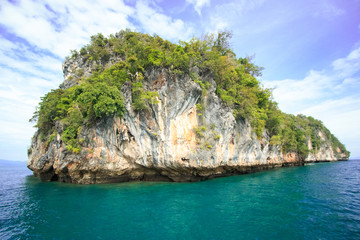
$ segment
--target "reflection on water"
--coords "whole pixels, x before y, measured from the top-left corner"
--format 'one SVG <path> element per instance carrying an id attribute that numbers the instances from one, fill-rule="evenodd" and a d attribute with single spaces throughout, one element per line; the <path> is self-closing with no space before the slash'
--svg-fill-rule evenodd
<path id="1" fill-rule="evenodd" d="M 77 185 L 52 182 L 44 183 L 31 176 L 24 166 L 0 167 L 0 239 L 97 239 L 121 238 L 132 239 L 269 239 L 360 239 L 360 161 L 317 164 L 303 167 L 287 168 L 246 175 L 236 176 L 195 183 L 168 183 L 144 182 L 91 185 Z"/>

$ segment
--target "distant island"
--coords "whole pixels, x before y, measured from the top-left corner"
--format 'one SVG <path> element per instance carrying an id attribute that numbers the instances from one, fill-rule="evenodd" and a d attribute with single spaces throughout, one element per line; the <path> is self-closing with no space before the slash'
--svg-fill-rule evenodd
<path id="1" fill-rule="evenodd" d="M 28 167 L 44 181 L 55 181 L 86 184 L 131 181 L 199 181 L 221 176 L 247 173 L 284 166 L 300 166 L 308 162 L 347 160 L 350 154 L 345 147 L 320 121 L 310 117 L 283 113 L 272 98 L 271 90 L 264 88 L 256 77 L 261 76 L 262 68 L 255 65 L 250 57 L 237 58 L 229 43 L 231 36 L 230 32 L 221 32 L 175 44 L 156 35 L 150 35 L 132 31 L 127 29 L 105 38 L 101 33 L 91 37 L 91 42 L 78 51 L 74 50 L 63 64 L 64 81 L 58 89 L 52 90 L 43 97 L 31 120 L 36 123 L 37 130 L 28 149 Z"/>

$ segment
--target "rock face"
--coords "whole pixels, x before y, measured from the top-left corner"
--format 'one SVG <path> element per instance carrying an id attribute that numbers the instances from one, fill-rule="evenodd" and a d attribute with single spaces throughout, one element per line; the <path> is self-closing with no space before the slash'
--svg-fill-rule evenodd
<path id="1" fill-rule="evenodd" d="M 92 127 L 83 127 L 80 136 L 87 144 L 78 155 L 67 151 L 58 134 L 49 144 L 41 141 L 38 132 L 33 138 L 27 166 L 33 171 L 35 175 L 46 181 L 53 180 L 83 184 L 127 181 L 136 180 L 187 181 L 199 181 L 219 176 L 246 173 L 283 166 L 293 166 L 302 165 L 306 162 L 321 161 L 335 161 L 346 157 L 343 153 L 333 150 L 329 142 L 325 139 L 320 149 L 315 153 L 310 154 L 305 160 L 301 160 L 296 153 L 283 154 L 278 146 L 269 145 L 270 138 L 265 129 L 260 140 L 255 136 L 248 121 L 237 122 L 234 118 L 231 110 L 216 96 L 214 87 L 209 88 L 207 96 L 203 100 L 203 108 L 198 110 L 196 104 L 201 96 L 201 87 L 187 76 L 181 78 L 173 76 L 163 69 L 154 69 L 145 73 L 145 79 L 144 83 L 146 88 L 159 93 L 159 102 L 146 111 L 140 112 L 134 112 L 131 106 L 131 89 L 125 84 L 122 91 L 125 100 L 126 112 L 123 118 L 107 118 Z M 66 80 L 62 87 L 71 87 L 74 83 L 70 80 Z M 210 82 L 212 76 L 206 76 Z M 311 150 L 311 141 L 308 146 Z"/>
<path id="2" fill-rule="evenodd" d="M 325 134 L 320 131 L 319 130 L 318 135 L 322 140 L 322 144 L 320 148 L 316 153 L 312 152 L 310 152 L 306 159 L 304 161 L 305 163 L 314 162 L 338 161 L 344 160 L 348 160 L 348 158 L 345 153 L 341 152 L 340 148 L 334 149 L 333 150 L 332 144 L 331 146 L 330 140 L 325 137 Z M 313 150 L 313 147 L 310 141 L 308 141 L 308 146 L 310 150 Z"/>

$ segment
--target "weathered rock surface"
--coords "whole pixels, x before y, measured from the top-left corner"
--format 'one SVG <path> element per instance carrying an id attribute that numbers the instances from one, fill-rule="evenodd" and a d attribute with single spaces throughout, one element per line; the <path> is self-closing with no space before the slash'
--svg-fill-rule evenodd
<path id="1" fill-rule="evenodd" d="M 346 157 L 339 149 L 333 150 L 328 140 L 324 139 L 323 144 L 316 154 L 312 153 L 304 160 L 300 159 L 296 153 L 283 154 L 278 146 L 269 145 L 270 138 L 265 129 L 260 140 L 255 135 L 248 121 L 237 122 L 232 115 L 232 111 L 216 96 L 214 87 L 210 88 L 206 97 L 202 99 L 204 110 L 198 110 L 196 104 L 201 96 L 201 87 L 187 76 L 180 77 L 172 75 L 164 69 L 154 69 L 145 73 L 144 82 L 146 89 L 159 92 L 159 103 L 151 106 L 149 110 L 141 112 L 134 112 L 131 106 L 131 88 L 125 84 L 122 89 L 126 107 L 126 112 L 123 118 L 107 118 L 92 127 L 83 127 L 80 136 L 84 143 L 80 155 L 68 151 L 58 135 L 48 144 L 41 141 L 38 132 L 33 138 L 27 166 L 33 171 L 35 175 L 46 181 L 55 180 L 59 181 L 85 184 L 139 180 L 184 181 L 196 181 L 227 175 L 246 173 L 285 166 L 297 166 L 302 165 L 306 162 L 325 161 L 336 161 Z M 67 88 L 77 83 L 68 77 L 78 69 L 85 69 L 85 76 L 91 73 L 91 67 L 87 67 L 78 62 L 67 61 L 64 65 L 65 82 L 60 87 Z M 211 76 L 201 76 L 211 81 Z M 308 146 L 311 150 L 311 141 Z"/>
<path id="2" fill-rule="evenodd" d="M 339 148 L 335 149 L 334 150 L 332 146 L 330 140 L 325 138 L 325 134 L 320 131 L 319 130 L 318 134 L 322 141 L 322 144 L 319 150 L 314 153 L 314 151 L 310 152 L 306 159 L 305 158 L 305 163 L 312 162 L 320 162 L 335 161 L 348 160 L 348 158 L 344 152 L 343 154 Z M 310 140 L 308 142 L 308 146 L 310 150 L 314 150 Z"/>

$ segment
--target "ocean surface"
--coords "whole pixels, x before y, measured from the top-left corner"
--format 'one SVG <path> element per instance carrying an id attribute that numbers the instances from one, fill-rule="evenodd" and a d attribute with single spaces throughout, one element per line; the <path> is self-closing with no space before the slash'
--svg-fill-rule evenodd
<path id="1" fill-rule="evenodd" d="M 303 167 L 284 168 L 252 174 L 229 177 L 194 183 L 177 183 L 143 182 L 94 185 L 76 185 L 53 182 L 41 182 L 32 176 L 25 163 L 0 162 L 0 239 L 360 239 L 360 160 L 352 160 L 345 162 L 311 164 Z"/>

